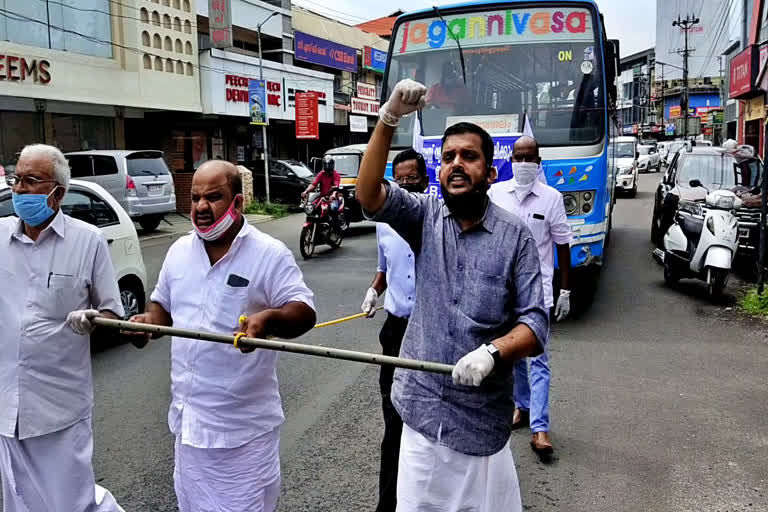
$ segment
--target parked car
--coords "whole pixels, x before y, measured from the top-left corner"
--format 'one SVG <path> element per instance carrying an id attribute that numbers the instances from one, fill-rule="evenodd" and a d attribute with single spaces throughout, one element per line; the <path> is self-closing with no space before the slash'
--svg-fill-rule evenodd
<path id="1" fill-rule="evenodd" d="M 637 148 L 638 153 L 637 166 L 639 172 L 651 172 L 649 171 L 654 168 L 654 172 L 659 172 L 661 167 L 660 156 L 655 147 L 650 145 L 638 145 Z"/>
<path id="2" fill-rule="evenodd" d="M 699 180 L 703 186 L 710 190 L 724 189 L 733 191 L 742 200 L 743 206 L 735 213 L 738 221 L 739 254 L 743 256 L 754 256 L 759 246 L 760 192 L 763 175 L 763 162 L 750 153 L 742 150 L 728 151 L 722 148 L 696 145 L 680 151 L 673 156 L 668 169 L 656 191 L 653 212 L 651 232 L 651 240 L 659 246 L 663 235 L 660 231 L 661 207 L 667 194 L 673 193 L 683 200 L 694 201 L 703 203 L 707 193 L 704 187 L 690 187 L 691 180 Z"/>
<path id="3" fill-rule="evenodd" d="M 116 200 L 103 188 L 97 184 L 78 180 L 71 180 L 68 192 L 61 205 L 62 211 L 69 216 L 99 227 L 109 242 L 110 255 L 120 290 L 121 298 L 127 317 L 143 312 L 146 296 L 146 288 L 147 276 L 137 233 L 132 220 Z M 11 189 L 7 187 L 0 187 L 0 218 L 15 215 L 11 198 Z"/>
<path id="4" fill-rule="evenodd" d="M 99 184 L 115 198 L 134 222 L 138 222 L 145 231 L 150 232 L 157 228 L 165 215 L 176 211 L 176 199 L 173 179 L 164 160 L 162 151 L 150 150 L 133 151 L 125 150 L 104 150 L 67 153 L 66 156 L 69 161 L 72 177 Z"/>
<path id="5" fill-rule="evenodd" d="M 616 137 L 609 146 L 609 162 L 614 166 L 616 179 L 615 184 L 617 195 L 621 193 L 627 194 L 630 197 L 635 197 L 637 193 L 638 183 L 638 171 L 636 157 L 636 151 L 637 141 L 635 137 L 627 136 Z"/>
<path id="6" fill-rule="evenodd" d="M 301 201 L 300 195 L 312 182 L 315 176 L 311 169 L 301 162 L 293 160 L 269 160 L 270 190 L 270 200 L 292 205 L 298 205 Z M 253 175 L 254 196 L 259 197 L 265 197 L 265 183 L 263 166 L 258 164 L 250 169 Z"/>

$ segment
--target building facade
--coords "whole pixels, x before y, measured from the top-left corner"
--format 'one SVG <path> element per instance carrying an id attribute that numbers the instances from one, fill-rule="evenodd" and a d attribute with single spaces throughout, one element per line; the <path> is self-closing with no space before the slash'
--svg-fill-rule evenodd
<path id="1" fill-rule="evenodd" d="M 155 111 L 201 112 L 195 19 L 195 0 L 123 0 L 119 3 L 107 0 L 88 0 L 84 2 L 50 4 L 46 12 L 46 3 L 23 0 L 5 0 L 6 15 L 0 19 L 0 102 L 0 164 L 13 167 L 22 146 L 34 142 L 43 142 L 57 146 L 66 151 L 93 149 L 118 149 L 128 147 L 133 130 L 139 130 L 146 116 Z"/>

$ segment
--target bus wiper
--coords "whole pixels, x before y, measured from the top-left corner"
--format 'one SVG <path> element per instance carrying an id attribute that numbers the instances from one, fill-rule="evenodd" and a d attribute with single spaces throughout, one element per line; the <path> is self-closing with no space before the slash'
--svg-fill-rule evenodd
<path id="1" fill-rule="evenodd" d="M 465 61 L 462 47 L 458 38 L 449 28 L 447 23 L 440 12 L 437 6 L 433 6 L 433 9 L 436 14 L 444 24 L 446 30 L 451 38 L 456 42 L 459 52 L 461 66 L 462 72 L 462 76 L 464 85 L 466 86 L 466 76 Z"/>

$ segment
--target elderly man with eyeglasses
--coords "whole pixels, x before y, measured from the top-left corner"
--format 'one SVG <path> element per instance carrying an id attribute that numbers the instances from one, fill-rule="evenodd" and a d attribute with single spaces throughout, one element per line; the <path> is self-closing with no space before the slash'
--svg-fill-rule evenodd
<path id="1" fill-rule="evenodd" d="M 123 510 L 107 490 L 96 485 L 91 461 L 93 446 L 91 423 L 93 393 L 89 335 L 93 330 L 92 319 L 97 316 L 117 318 L 124 314 L 106 239 L 97 228 L 65 215 L 60 209 L 69 185 L 70 170 L 64 155 L 55 147 L 38 144 L 25 147 L 22 151 L 14 175 L 7 180 L 12 187 L 12 203 L 17 216 L 0 219 L 0 279 L 4 292 L 0 296 L 0 323 L 4 331 L 0 362 L 0 469 L 4 512 L 110 512 Z"/>

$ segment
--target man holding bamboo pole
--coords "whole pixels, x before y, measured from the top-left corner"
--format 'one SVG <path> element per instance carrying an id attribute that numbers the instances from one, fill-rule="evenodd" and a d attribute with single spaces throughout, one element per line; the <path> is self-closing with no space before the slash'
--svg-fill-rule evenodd
<path id="1" fill-rule="evenodd" d="M 400 118 L 424 107 L 426 88 L 420 84 L 407 79 L 397 84 L 379 113 L 380 119 L 368 145 L 357 180 L 357 197 L 371 220 L 387 223 L 410 244 L 416 256 L 416 302 L 404 337 L 401 357 L 455 364 L 452 377 L 400 369 L 395 371 L 392 399 L 405 424 L 401 444 L 397 494 L 398 512 L 429 510 L 462 510 L 520 512 L 522 508 L 514 463 L 509 445 L 510 425 L 514 409 L 512 365 L 516 360 L 541 353 L 547 339 L 548 315 L 544 306 L 540 266 L 534 238 L 521 220 L 488 201 L 487 190 L 496 178 L 491 137 L 477 125 L 463 122 L 449 127 L 443 135 L 440 174 L 443 201 L 434 196 L 411 194 L 383 180 L 389 149 Z"/>
<path id="2" fill-rule="evenodd" d="M 247 337 L 264 338 L 272 335 L 282 338 L 298 337 L 312 328 L 316 321 L 312 293 L 307 287 L 291 253 L 285 245 L 248 224 L 241 213 L 243 200 L 240 176 L 233 164 L 222 161 L 210 161 L 201 166 L 193 176 L 191 217 L 196 232 L 180 239 L 169 249 L 146 313 L 131 318 L 135 322 L 215 332 L 243 332 Z M 172 343 L 170 429 L 176 435 L 174 483 L 181 512 L 233 512 L 248 511 L 271 512 L 275 510 L 280 489 L 279 429 L 284 419 L 276 374 L 277 351 L 241 348 L 242 353 L 231 346 L 214 343 L 197 343 L 175 338 Z"/>

